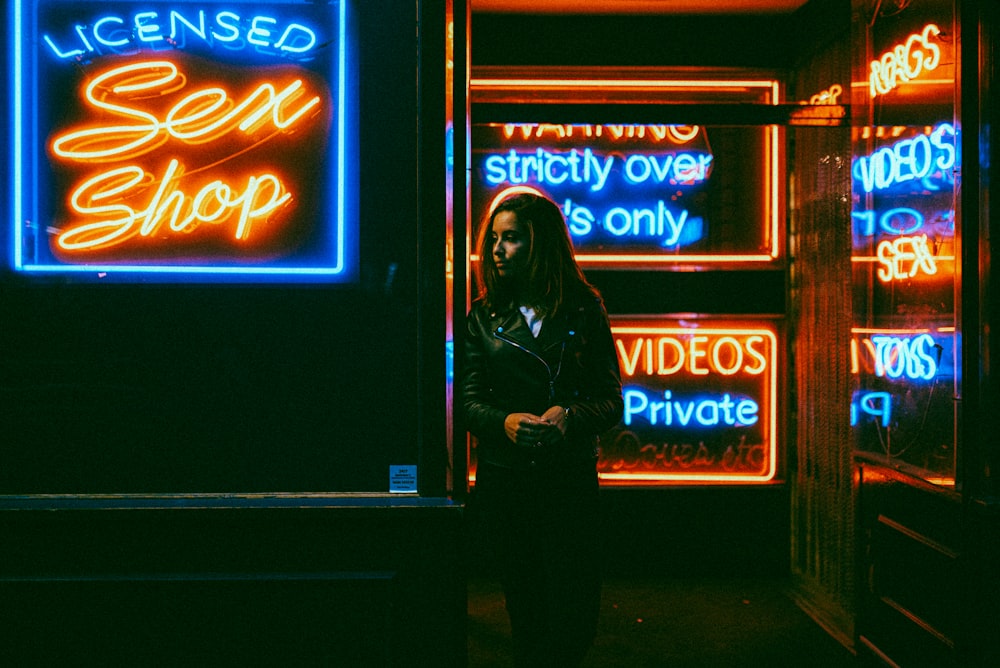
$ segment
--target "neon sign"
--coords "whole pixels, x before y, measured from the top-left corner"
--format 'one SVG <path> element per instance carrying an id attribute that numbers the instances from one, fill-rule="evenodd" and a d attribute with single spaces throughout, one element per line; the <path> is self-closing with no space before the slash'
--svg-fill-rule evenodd
<path id="1" fill-rule="evenodd" d="M 849 344 L 852 385 L 850 423 L 855 449 L 918 475 L 919 469 L 933 474 L 933 479 L 954 481 L 959 336 L 955 328 L 960 239 L 958 181 L 962 164 L 960 126 L 954 122 L 958 26 L 946 12 L 945 23 L 922 21 L 899 32 L 900 21 L 880 22 L 867 32 L 875 45 L 864 65 L 865 112 L 879 124 L 855 128 L 852 140 L 855 151 L 851 166 L 852 194 L 852 306 L 855 326 Z"/>
<path id="2" fill-rule="evenodd" d="M 851 407 L 851 425 L 856 427 L 868 425 L 886 428 L 898 424 L 914 411 L 914 402 L 925 401 L 930 408 L 936 383 L 941 379 L 954 377 L 954 327 L 941 327 L 936 329 L 906 328 L 895 329 L 853 328 L 850 346 L 850 371 L 858 380 L 859 389 L 854 391 Z"/>
<path id="3" fill-rule="evenodd" d="M 886 190 L 895 187 L 910 187 L 920 189 L 939 190 L 942 184 L 952 184 L 954 180 L 953 171 L 957 163 L 955 127 L 949 123 L 941 123 L 926 133 L 899 140 L 890 146 L 880 148 L 870 155 L 855 159 L 853 170 L 854 177 L 860 182 L 865 193 Z"/>
<path id="4" fill-rule="evenodd" d="M 622 124 L 596 125 L 548 124 L 544 123 L 530 124 L 521 124 L 509 123 L 503 125 L 503 137 L 508 140 L 519 136 L 522 139 L 542 139 L 548 136 L 554 139 L 563 139 L 576 137 L 591 138 L 606 136 L 615 140 L 632 139 L 647 139 L 655 143 L 667 141 L 677 144 L 684 144 L 696 138 L 701 131 L 700 126 L 669 125 L 626 125 Z"/>
<path id="5" fill-rule="evenodd" d="M 86 87 L 85 98 L 96 110 L 111 113 L 113 118 L 136 119 L 132 124 L 99 125 L 57 136 L 52 143 L 53 152 L 65 159 L 103 161 L 141 155 L 154 149 L 169 137 L 191 144 L 208 142 L 238 128 L 243 134 L 251 134 L 270 120 L 276 130 L 287 130 L 306 113 L 320 105 L 321 98 L 315 94 L 292 110 L 286 109 L 288 102 L 302 96 L 303 81 L 297 79 L 277 93 L 272 83 L 263 83 L 236 105 L 224 88 L 218 87 L 203 88 L 183 97 L 172 106 L 162 119 L 142 109 L 143 99 L 157 98 L 179 92 L 191 77 L 169 61 L 139 61 L 103 72 L 94 77 Z M 110 94 L 132 104 L 123 105 L 107 101 Z"/>
<path id="6" fill-rule="evenodd" d="M 481 221 L 489 203 L 508 189 L 527 189 L 544 194 L 560 204 L 568 224 L 579 262 L 595 264 L 713 262 L 772 262 L 778 257 L 777 192 L 777 145 L 775 128 L 711 128 L 683 125 L 587 125 L 506 123 L 473 126 L 474 166 L 472 180 L 473 218 Z M 735 191 L 741 203 L 738 225 L 732 208 L 721 204 Z M 716 177 L 720 146 L 728 163 L 724 178 Z"/>
<path id="7" fill-rule="evenodd" d="M 776 476 L 777 382 L 777 334 L 767 326 L 664 325 L 645 321 L 621 322 L 613 319 L 612 328 L 623 378 L 624 416 L 622 424 L 603 439 L 598 469 L 603 484 L 768 482 Z"/>
<path id="8" fill-rule="evenodd" d="M 839 103 L 839 99 L 844 90 L 840 84 L 833 84 L 830 88 L 813 95 L 809 98 L 809 104 L 814 105 L 835 105 Z"/>
<path id="9" fill-rule="evenodd" d="M 851 215 L 855 224 L 854 237 L 859 238 L 873 237 L 878 233 L 889 235 L 911 235 L 931 225 L 937 236 L 954 237 L 955 213 L 952 209 L 934 212 L 930 217 L 911 207 L 895 207 L 880 213 L 873 211 L 854 211 Z"/>
<path id="10" fill-rule="evenodd" d="M 924 73 L 935 70 L 941 62 L 941 49 L 932 39 L 940 34 L 940 28 L 934 24 L 927 24 L 921 32 L 911 34 L 906 40 L 887 51 L 878 59 L 871 61 L 869 80 L 870 93 L 873 98 L 880 94 L 889 93 L 901 84 L 912 81 Z"/>
<path id="11" fill-rule="evenodd" d="M 759 421 L 759 405 L 753 399 L 741 398 L 735 400 L 728 394 L 702 396 L 686 400 L 674 399 L 672 390 L 664 390 L 661 397 L 655 396 L 651 397 L 644 389 L 626 388 L 622 391 L 625 405 L 624 414 L 624 424 L 629 427 L 638 416 L 652 426 L 695 426 L 708 427 L 724 425 L 733 426 L 751 426 Z"/>
<path id="12" fill-rule="evenodd" d="M 873 418 L 883 428 L 890 426 L 892 415 L 892 396 L 889 392 L 881 391 L 860 391 L 853 394 L 850 413 L 850 423 L 853 428 L 862 422 L 862 418 Z"/>
<path id="13" fill-rule="evenodd" d="M 914 281 L 939 283 L 954 276 L 955 211 L 953 197 L 956 169 L 960 162 L 955 128 L 950 122 L 919 128 L 893 127 L 889 132 L 868 133 L 891 139 L 893 143 L 878 148 L 869 155 L 857 157 L 852 166 L 856 194 L 879 208 L 852 211 L 853 246 L 860 252 L 851 259 L 858 266 L 868 263 L 878 267 L 874 274 L 882 284 Z"/>
<path id="14" fill-rule="evenodd" d="M 60 59 L 74 58 L 94 54 L 119 53 L 124 49 L 133 49 L 136 42 L 143 46 L 171 46 L 185 43 L 189 36 L 197 38 L 209 46 L 217 42 L 229 45 L 241 40 L 247 44 L 281 53 L 298 54 L 307 52 L 317 45 L 317 33 L 307 26 L 293 22 L 283 25 L 275 17 L 263 15 L 246 17 L 232 11 L 207 12 L 203 8 L 195 11 L 173 9 L 163 12 L 145 11 L 126 16 L 106 15 L 84 24 L 74 24 L 66 42 L 45 33 L 42 38 L 53 54 Z"/>
<path id="15" fill-rule="evenodd" d="M 684 369 L 691 375 L 708 375 L 712 373 L 728 376 L 741 372 L 751 375 L 763 373 L 767 367 L 767 360 L 761 350 L 765 341 L 764 336 L 758 334 L 739 339 L 733 336 L 720 336 L 711 340 L 707 334 L 688 333 L 683 340 L 677 336 L 637 337 L 627 349 L 620 338 L 616 345 L 625 376 L 633 376 L 641 368 L 648 375 L 672 375 Z"/>
<path id="16" fill-rule="evenodd" d="M 933 379 L 938 376 L 945 346 L 936 341 L 929 332 L 911 333 L 905 332 L 877 332 L 861 338 L 851 338 L 851 369 L 853 374 L 859 374 L 864 369 L 878 378 L 900 379 L 912 381 Z M 863 366 L 863 360 L 868 363 Z"/>
<path id="17" fill-rule="evenodd" d="M 159 178 L 144 171 L 141 167 L 133 166 L 110 170 L 84 182 L 71 195 L 71 208 L 85 220 L 96 217 L 98 222 L 71 224 L 57 236 L 57 245 L 65 251 L 82 251 L 104 249 L 123 243 L 137 233 L 143 237 L 153 237 L 163 229 L 163 222 L 173 233 L 191 233 L 202 223 L 220 224 L 235 218 L 233 237 L 240 241 L 248 240 L 251 231 L 261 219 L 265 220 L 293 196 L 285 190 L 281 180 L 271 174 L 253 175 L 248 178 L 245 189 L 241 192 L 220 180 L 212 181 L 191 198 L 176 188 L 183 171 L 173 159 Z M 110 198 L 114 200 L 150 181 L 159 183 L 146 208 L 137 211 L 125 204 L 99 205 L 99 201 Z"/>
<path id="18" fill-rule="evenodd" d="M 920 273 L 932 275 L 937 273 L 937 266 L 935 258 L 928 246 L 927 235 L 900 237 L 894 240 L 884 240 L 878 243 L 877 254 L 881 266 L 877 270 L 878 277 L 883 283 L 913 277 Z"/>
<path id="19" fill-rule="evenodd" d="M 59 158 L 81 162 L 108 162 L 139 157 L 173 139 L 189 144 L 206 144 L 237 128 L 246 135 L 269 123 L 277 130 L 286 130 L 321 103 L 317 95 L 289 110 L 286 103 L 302 96 L 302 80 L 296 80 L 278 93 L 270 82 L 262 84 L 236 105 L 221 87 L 200 89 L 182 98 L 161 119 L 133 105 L 107 103 L 109 93 L 130 101 L 181 91 L 189 78 L 170 61 L 140 61 L 106 71 L 93 78 L 84 95 L 93 106 L 117 117 L 137 120 L 131 124 L 98 125 L 56 136 L 51 149 Z M 144 237 L 153 237 L 168 217 L 170 231 L 189 233 L 202 223 L 220 224 L 235 218 L 233 237 L 244 242 L 258 222 L 266 220 L 293 197 L 279 178 L 271 173 L 249 175 L 241 190 L 220 179 L 213 180 L 190 197 L 178 188 L 185 171 L 176 159 L 171 159 L 162 175 L 152 175 L 136 164 L 115 168 L 88 178 L 70 194 L 70 208 L 83 222 L 70 224 L 56 237 L 59 248 L 74 251 L 105 248 L 122 243 L 137 232 Z M 136 210 L 128 204 L 131 192 L 152 191 L 147 208 Z M 158 182 L 156 190 L 144 186 Z"/>
<path id="20" fill-rule="evenodd" d="M 95 11 L 84 5 L 46 0 L 36 3 L 17 2 L 14 12 L 15 79 L 38 84 L 17 86 L 14 96 L 14 220 L 12 265 L 20 272 L 111 275 L 157 274 L 218 279 L 342 281 L 354 278 L 357 228 L 353 178 L 346 168 L 356 149 L 350 130 L 355 106 L 346 89 L 351 53 L 346 31 L 346 3 L 323 4 L 294 0 L 266 13 L 244 11 L 241 2 L 186 4 L 119 2 Z"/>
<path id="21" fill-rule="evenodd" d="M 623 179 L 631 185 L 646 184 L 690 185 L 707 180 L 713 156 L 702 153 L 675 153 L 660 155 L 631 154 L 627 156 L 599 155 L 587 147 L 582 153 L 575 148 L 566 153 L 552 152 L 539 148 L 532 154 L 520 154 L 513 148 L 506 155 L 488 154 L 483 161 L 486 182 L 492 185 L 534 183 L 540 185 L 558 186 L 568 182 L 575 185 L 584 184 L 593 192 L 602 191 L 607 184 L 612 167 L 620 160 Z"/>

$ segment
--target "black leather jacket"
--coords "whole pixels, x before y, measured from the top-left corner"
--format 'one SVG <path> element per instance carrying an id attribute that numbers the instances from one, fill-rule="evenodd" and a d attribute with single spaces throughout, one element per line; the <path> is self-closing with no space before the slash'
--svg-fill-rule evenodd
<path id="1" fill-rule="evenodd" d="M 481 301 L 474 303 L 467 319 L 463 376 L 461 391 L 469 431 L 478 439 L 477 461 L 510 468 L 549 466 L 560 468 L 576 463 L 593 466 L 599 434 L 618 424 L 623 414 L 623 404 L 620 371 L 607 314 L 601 301 L 589 295 L 583 299 L 563 305 L 555 316 L 545 318 L 537 340 L 517 308 L 490 312 Z M 509 413 L 524 412 L 540 415 L 555 404 L 569 409 L 568 427 L 565 439 L 556 445 L 537 449 L 522 448 L 508 439 L 504 430 L 504 420 Z"/>

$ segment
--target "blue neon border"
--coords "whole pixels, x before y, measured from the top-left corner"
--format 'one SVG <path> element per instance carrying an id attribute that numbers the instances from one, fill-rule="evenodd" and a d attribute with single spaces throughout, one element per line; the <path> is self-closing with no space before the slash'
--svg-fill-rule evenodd
<path id="1" fill-rule="evenodd" d="M 23 265 L 22 223 L 24 216 L 25 119 L 24 112 L 25 72 L 24 35 L 25 31 L 23 7 L 34 0 L 15 0 L 10 4 L 13 52 L 11 81 L 13 89 L 11 115 L 13 127 L 13 138 L 11 154 L 11 182 L 12 226 L 10 266 L 17 272 L 31 275 L 54 274 L 92 275 L 96 278 L 133 275 L 186 277 L 190 280 L 212 277 L 219 282 L 239 282 L 240 278 L 256 282 L 266 282 L 270 277 L 276 282 L 312 281 L 319 282 L 348 282 L 355 279 L 358 233 L 356 202 L 352 199 L 350 210 L 347 201 L 347 153 L 354 148 L 348 144 L 347 75 L 348 34 L 347 27 L 347 0 L 339 0 L 337 11 L 338 50 L 337 55 L 337 166 L 336 231 L 336 263 L 328 267 L 271 267 L 166 265 L 70 264 Z M 32 101 L 37 101 L 37 81 L 31 80 Z M 32 155 L 31 175 L 37 174 L 37 155 Z M 37 190 L 37 178 L 31 178 L 32 187 Z M 348 227 L 353 234 L 353 239 L 348 239 Z M 352 252 L 348 256 L 348 243 Z"/>

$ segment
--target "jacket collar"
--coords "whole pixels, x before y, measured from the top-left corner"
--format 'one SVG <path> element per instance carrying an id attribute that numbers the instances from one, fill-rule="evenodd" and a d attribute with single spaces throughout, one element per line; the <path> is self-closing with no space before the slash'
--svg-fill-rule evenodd
<path id="1" fill-rule="evenodd" d="M 560 315 L 556 317 L 547 317 L 543 320 L 540 332 L 537 338 L 533 335 L 518 307 L 505 310 L 499 310 L 491 313 L 490 321 L 491 329 L 495 335 L 500 335 L 529 350 L 546 350 L 554 346 L 562 344 L 571 334 L 566 319 Z"/>

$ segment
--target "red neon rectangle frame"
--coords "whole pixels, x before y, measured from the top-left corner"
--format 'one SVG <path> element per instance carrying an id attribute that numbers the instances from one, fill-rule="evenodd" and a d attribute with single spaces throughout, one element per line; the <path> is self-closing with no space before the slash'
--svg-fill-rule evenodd
<path id="1" fill-rule="evenodd" d="M 514 71 L 508 72 L 503 68 L 491 68 L 481 76 L 470 79 L 470 97 L 472 101 L 499 101 L 512 104 L 520 102 L 585 102 L 602 101 L 610 105 L 622 105 L 637 102 L 675 100 L 679 102 L 709 99 L 713 101 L 738 102 L 754 101 L 762 104 L 777 105 L 780 100 L 780 83 L 774 79 L 748 77 L 688 78 L 681 76 L 654 78 L 647 72 L 642 71 L 633 76 L 613 76 L 597 77 L 592 69 L 579 72 L 556 72 L 556 77 L 546 70 L 536 75 Z M 665 255 L 648 254 L 576 253 L 576 260 L 583 265 L 615 267 L 641 267 L 759 265 L 776 262 L 782 255 L 780 229 L 780 142 L 778 125 L 768 125 L 765 130 L 763 220 L 767 253 L 728 254 L 684 253 Z M 478 261 L 478 255 L 472 254 L 469 260 Z"/>
<path id="2" fill-rule="evenodd" d="M 713 321 L 709 326 L 663 326 L 654 324 L 647 320 L 612 318 L 612 331 L 613 335 L 622 334 L 673 335 L 689 336 L 695 333 L 725 335 L 760 335 L 765 337 L 769 344 L 768 370 L 763 389 L 768 400 L 765 412 L 766 420 L 766 448 L 768 455 L 768 468 L 762 475 L 753 475 L 714 473 L 614 473 L 598 472 L 602 486 L 656 485 L 671 484 L 727 484 L 770 483 L 775 481 L 778 475 L 778 409 L 777 405 L 778 363 L 778 335 L 775 328 L 760 325 L 744 326 Z"/>

